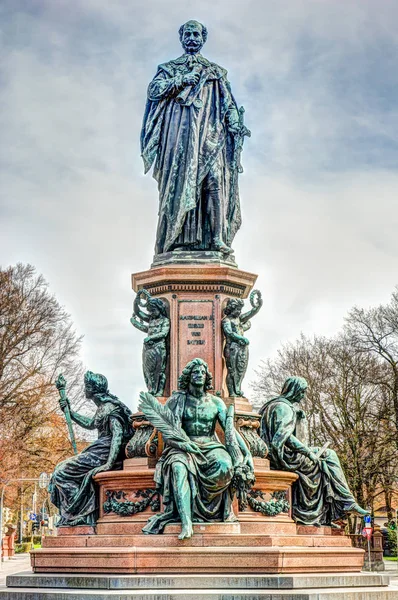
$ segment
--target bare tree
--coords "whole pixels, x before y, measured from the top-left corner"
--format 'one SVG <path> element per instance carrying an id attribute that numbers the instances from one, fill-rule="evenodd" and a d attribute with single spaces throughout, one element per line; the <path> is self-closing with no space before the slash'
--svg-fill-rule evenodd
<path id="1" fill-rule="evenodd" d="M 355 350 L 360 353 L 371 353 L 386 366 L 388 376 L 379 381 L 379 384 L 385 386 L 390 396 L 393 407 L 393 421 L 396 433 L 398 434 L 398 289 L 393 294 L 391 300 L 388 304 L 368 309 L 355 307 L 350 311 L 346 320 L 345 330 Z M 398 449 L 398 436 L 396 434 L 396 443 Z"/>
<path id="2" fill-rule="evenodd" d="M 81 340 L 75 332 L 70 316 L 49 291 L 48 286 L 42 275 L 37 275 L 33 266 L 18 264 L 0 271 L 0 465 L 0 477 L 11 473 L 15 478 L 17 471 L 31 472 L 41 468 L 39 458 L 50 457 L 45 441 L 52 436 L 42 436 L 41 432 L 50 422 L 50 417 L 59 411 L 54 380 L 61 370 L 68 378 L 71 402 L 80 390 L 82 378 L 82 366 L 79 360 Z M 71 453 L 65 427 L 62 437 L 66 453 Z M 58 460 L 54 453 L 53 460 Z"/>

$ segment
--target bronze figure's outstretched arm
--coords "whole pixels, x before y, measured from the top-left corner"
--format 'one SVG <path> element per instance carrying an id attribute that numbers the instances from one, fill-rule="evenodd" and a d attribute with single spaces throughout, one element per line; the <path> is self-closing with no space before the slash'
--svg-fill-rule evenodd
<path id="1" fill-rule="evenodd" d="M 250 302 L 252 307 L 249 311 L 245 313 L 240 316 L 240 320 L 242 324 L 246 324 L 250 319 L 258 313 L 261 308 L 263 304 L 261 293 L 259 290 L 253 290 L 250 296 Z M 251 326 L 249 325 L 248 329 Z"/>
<path id="2" fill-rule="evenodd" d="M 130 318 L 130 321 L 134 327 L 135 327 L 141 331 L 146 332 L 144 333 L 148 332 L 148 326 L 141 322 L 136 319 L 134 315 Z"/>

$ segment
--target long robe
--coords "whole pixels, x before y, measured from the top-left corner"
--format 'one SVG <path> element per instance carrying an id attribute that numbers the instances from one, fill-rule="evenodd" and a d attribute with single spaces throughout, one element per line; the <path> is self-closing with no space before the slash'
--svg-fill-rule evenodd
<path id="1" fill-rule="evenodd" d="M 153 176 L 158 181 L 159 195 L 159 216 L 155 251 L 158 255 L 178 247 L 187 247 L 191 249 L 210 249 L 212 240 L 211 210 L 205 180 L 211 170 L 218 171 L 221 184 L 219 198 L 222 215 L 222 239 L 229 247 L 241 223 L 241 216 L 236 169 L 234 165 L 234 138 L 227 132 L 226 125 L 230 112 L 238 110 L 232 94 L 225 70 L 198 54 L 194 57 L 185 55 L 159 66 L 155 77 L 149 86 L 148 95 L 141 136 L 141 146 L 145 172 L 149 171 L 156 158 Z M 193 69 L 200 73 L 200 80 L 196 86 L 182 87 L 182 77 Z"/>
<path id="2" fill-rule="evenodd" d="M 262 416 L 261 425 L 261 436 L 269 448 L 269 457 L 272 469 L 290 471 L 296 473 L 300 478 L 293 484 L 292 493 L 292 511 L 294 519 L 298 522 L 307 525 L 328 525 L 342 517 L 356 505 L 356 501 L 350 491 L 338 457 L 334 450 L 328 449 L 324 451 L 320 465 L 314 463 L 311 459 L 300 452 L 304 446 L 296 436 L 296 429 L 298 425 L 297 413 L 293 405 L 282 396 L 268 401 L 261 409 Z M 316 453 L 320 448 L 312 447 L 309 449 Z"/>
<path id="3" fill-rule="evenodd" d="M 166 524 L 180 522 L 180 518 L 175 501 L 172 468 L 173 463 L 180 462 L 187 468 L 191 497 L 192 522 L 211 522 L 224 521 L 234 518 L 231 507 L 231 497 L 229 488 L 233 475 L 232 459 L 215 435 L 205 441 L 191 438 L 197 443 L 205 457 L 205 460 L 199 455 L 182 451 L 167 445 L 156 466 L 154 478 L 158 489 L 162 496 L 164 511 L 150 518 L 143 529 L 144 534 L 157 534 L 162 532 Z M 186 394 L 182 392 L 175 392 L 166 404 L 176 417 L 177 422 L 181 423 L 185 405 Z"/>
<path id="4" fill-rule="evenodd" d="M 92 475 L 92 470 L 106 463 L 108 459 L 112 441 L 112 433 L 110 427 L 110 420 L 114 419 L 119 422 L 123 430 L 123 436 L 119 449 L 119 453 L 116 463 L 112 466 L 113 470 L 121 469 L 125 445 L 132 434 L 129 422 L 130 410 L 119 401 L 112 400 L 106 403 L 105 412 L 98 416 L 94 416 L 94 424 L 98 431 L 99 437 L 78 455 L 70 457 L 57 465 L 52 476 L 49 487 L 52 502 L 60 511 L 60 520 L 57 526 L 95 525 L 98 517 L 98 498 Z"/>

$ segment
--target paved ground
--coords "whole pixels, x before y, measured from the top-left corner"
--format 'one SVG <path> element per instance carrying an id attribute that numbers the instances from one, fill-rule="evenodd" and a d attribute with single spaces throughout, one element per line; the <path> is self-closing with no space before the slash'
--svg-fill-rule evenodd
<path id="1" fill-rule="evenodd" d="M 5 585 L 6 576 L 15 573 L 30 569 L 30 556 L 27 552 L 26 554 L 21 554 L 15 555 L 15 559 L 7 560 L 0 564 L 0 587 Z"/>
<path id="2" fill-rule="evenodd" d="M 384 560 L 385 570 L 386 574 L 388 574 L 392 578 L 390 582 L 391 585 L 398 586 L 398 562 L 396 561 L 388 561 Z"/>

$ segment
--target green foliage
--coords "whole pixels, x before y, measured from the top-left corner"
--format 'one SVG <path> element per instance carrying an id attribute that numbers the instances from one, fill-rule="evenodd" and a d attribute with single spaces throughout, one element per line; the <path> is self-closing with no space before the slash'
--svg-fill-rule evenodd
<path id="1" fill-rule="evenodd" d="M 388 543 L 390 548 L 390 552 L 393 556 L 395 555 L 396 557 L 397 553 L 397 531 L 389 526 L 387 530 L 388 532 Z"/>
<path id="2" fill-rule="evenodd" d="M 31 542 L 23 542 L 23 543 L 15 545 L 15 552 L 16 554 L 23 553 L 27 553 L 31 551 L 32 547 L 32 546 Z"/>
<path id="3" fill-rule="evenodd" d="M 33 539 L 31 535 L 27 536 L 25 536 L 22 538 L 22 542 L 25 543 L 29 543 L 33 542 L 34 545 L 41 544 L 41 535 L 35 535 L 34 534 Z"/>

